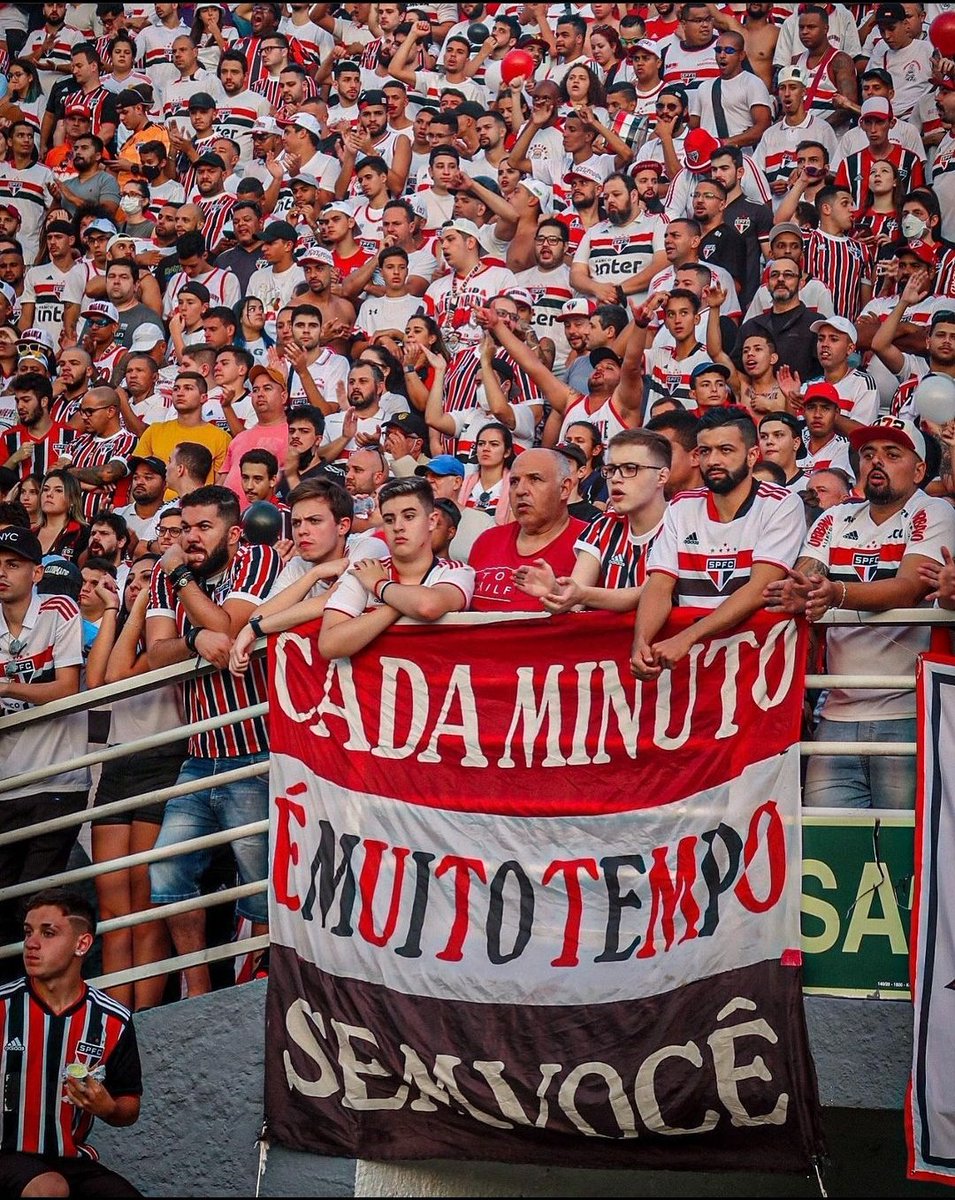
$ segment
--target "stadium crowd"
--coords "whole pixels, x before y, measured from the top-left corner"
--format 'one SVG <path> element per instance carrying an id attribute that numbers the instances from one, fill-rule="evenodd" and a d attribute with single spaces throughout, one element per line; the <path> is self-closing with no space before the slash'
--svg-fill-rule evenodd
<path id="1" fill-rule="evenodd" d="M 933 47 L 928 29 L 955 4 L 528 4 L 504 3 L 0 4 L 7 86 L 0 105 L 0 754 L 6 778 L 85 754 L 91 740 L 115 746 L 256 705 L 267 697 L 256 639 L 324 614 L 319 646 L 326 657 L 352 655 L 400 617 L 430 622 L 460 610 L 495 613 L 600 609 L 634 614 L 633 675 L 647 681 L 760 608 L 808 615 L 955 604 L 955 399 L 955 263 L 955 63 Z M 266 722 L 256 717 L 105 763 L 94 789 L 83 766 L 5 793 L 0 833 L 91 807 L 93 860 L 98 863 L 263 819 L 269 810 L 266 778 L 246 775 L 158 804 L 97 817 L 95 808 L 148 791 L 238 772 L 268 758 Z M 808 697 L 806 734 L 827 741 L 914 741 L 914 696 L 889 689 L 831 690 Z M 806 805 L 912 808 L 914 759 L 813 757 L 804 779 Z M 191 899 L 208 887 L 214 851 L 202 849 L 96 879 L 101 919 Z M 828 626 L 813 650 L 834 674 L 910 675 L 929 631 L 915 626 Z M 83 713 L 4 729 L 4 715 L 200 657 L 215 669 L 112 704 L 107 730 Z M 205 948 L 205 913 L 197 910 L 105 935 L 102 966 L 109 972 Z M 0 888 L 64 870 L 77 827 L 0 848 Z M 267 838 L 260 834 L 231 843 L 228 870 L 243 884 L 267 875 Z M 113 988 L 115 998 L 136 1009 L 163 1002 L 161 976 Z M 234 906 L 253 934 L 267 932 L 266 896 L 255 893 Z M 673 605 L 705 610 L 686 632 L 660 640 Z M 182 972 L 190 995 L 213 986 L 207 964 Z M 19 936 L 14 904 L 0 904 L 0 942 Z"/>

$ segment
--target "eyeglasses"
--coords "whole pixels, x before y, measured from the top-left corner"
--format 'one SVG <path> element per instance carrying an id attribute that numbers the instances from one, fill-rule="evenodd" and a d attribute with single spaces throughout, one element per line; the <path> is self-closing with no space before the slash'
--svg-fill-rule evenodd
<path id="1" fill-rule="evenodd" d="M 82 406 L 78 410 L 81 415 L 88 415 L 114 407 L 111 405 L 102 405 L 94 407 Z"/>
<path id="2" fill-rule="evenodd" d="M 716 54 L 727 54 L 734 55 L 741 52 L 739 48 L 734 46 L 724 46 L 718 45 L 714 48 Z"/>
<path id="3" fill-rule="evenodd" d="M 618 472 L 624 480 L 636 478 L 640 471 L 645 470 L 658 471 L 662 469 L 659 465 L 649 464 L 622 463 L 606 465 L 600 468 L 600 475 L 607 480 L 611 480 Z"/>
<path id="4" fill-rule="evenodd" d="M 172 527 L 159 525 L 157 533 L 161 535 L 168 535 L 177 537 L 181 535 L 182 531 L 182 526 L 176 526 Z"/>
<path id="5" fill-rule="evenodd" d="M 86 321 L 87 326 L 97 328 L 104 327 L 112 323 L 110 321 L 104 318 L 87 318 Z"/>
<path id="6" fill-rule="evenodd" d="M 723 199 L 721 194 L 710 192 L 696 192 L 693 198 L 710 199 Z"/>
<path id="7" fill-rule="evenodd" d="M 683 18 L 683 24 L 707 24 L 712 23 L 713 19 L 712 15 L 708 15 L 695 18 Z"/>
<path id="8" fill-rule="evenodd" d="M 798 279 L 799 277 L 798 272 L 788 271 L 772 271 L 768 274 L 770 279 L 776 279 L 780 278 L 785 279 Z"/>
<path id="9" fill-rule="evenodd" d="M 552 246 L 556 246 L 562 243 L 563 239 L 558 236 L 539 235 L 535 237 L 535 242 L 538 244 L 543 244 Z"/>

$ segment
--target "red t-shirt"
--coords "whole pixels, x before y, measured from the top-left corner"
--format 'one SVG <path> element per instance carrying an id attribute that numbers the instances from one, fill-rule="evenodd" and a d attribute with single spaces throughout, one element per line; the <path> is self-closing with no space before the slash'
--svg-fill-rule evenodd
<path id="1" fill-rule="evenodd" d="M 342 257 L 333 251 L 333 260 L 335 268 L 341 273 L 342 279 L 360 269 L 375 255 L 371 252 L 360 247 L 358 251 L 349 257 Z"/>
<path id="2" fill-rule="evenodd" d="M 471 607 L 472 611 L 492 612 L 513 611 L 541 612 L 540 601 L 518 589 L 514 582 L 514 573 L 519 567 L 532 564 L 536 559 L 544 559 L 558 576 L 570 576 L 576 561 L 574 544 L 586 527 L 586 523 L 571 517 L 566 527 L 551 543 L 528 556 L 521 555 L 516 548 L 520 525 L 515 521 L 486 530 L 476 540 L 468 557 L 469 564 L 475 571 L 475 588 Z"/>

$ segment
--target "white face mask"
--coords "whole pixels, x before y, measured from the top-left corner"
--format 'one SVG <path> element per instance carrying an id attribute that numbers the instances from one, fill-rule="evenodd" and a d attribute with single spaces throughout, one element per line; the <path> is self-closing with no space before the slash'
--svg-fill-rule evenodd
<path id="1" fill-rule="evenodd" d="M 490 412 L 486 390 L 483 384 L 479 384 L 475 391 L 475 406 L 486 412 Z"/>
<path id="2" fill-rule="evenodd" d="M 928 230 L 926 222 L 913 213 L 908 213 L 903 216 L 901 224 L 901 231 L 904 238 L 909 239 L 915 239 L 923 237 Z"/>
<path id="3" fill-rule="evenodd" d="M 124 213 L 130 215 L 135 214 L 141 211 L 143 202 L 141 197 L 130 195 L 125 195 L 121 197 L 120 208 Z"/>

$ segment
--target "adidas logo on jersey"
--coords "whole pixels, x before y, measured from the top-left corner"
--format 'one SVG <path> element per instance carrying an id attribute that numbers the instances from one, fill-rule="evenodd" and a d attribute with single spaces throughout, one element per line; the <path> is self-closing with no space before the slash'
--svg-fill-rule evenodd
<path id="1" fill-rule="evenodd" d="M 609 565 L 618 566 L 622 567 L 626 565 L 627 561 L 625 554 L 614 554 L 609 561 Z"/>
<path id="2" fill-rule="evenodd" d="M 859 541 L 859 535 L 856 530 L 849 530 L 845 535 L 844 540 L 848 540 Z"/>
<path id="3" fill-rule="evenodd" d="M 24 1048 L 23 1043 L 19 1037 L 16 1037 L 4 1045 L 4 1052 L 11 1052 L 24 1053 Z"/>
<path id="4" fill-rule="evenodd" d="M 684 540 L 684 545 L 689 546 L 699 546 L 699 541 L 698 537 L 695 532 L 691 532 Z"/>

